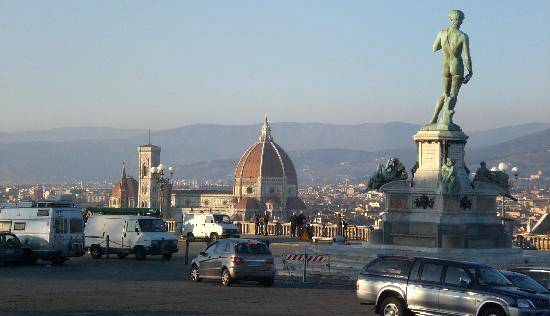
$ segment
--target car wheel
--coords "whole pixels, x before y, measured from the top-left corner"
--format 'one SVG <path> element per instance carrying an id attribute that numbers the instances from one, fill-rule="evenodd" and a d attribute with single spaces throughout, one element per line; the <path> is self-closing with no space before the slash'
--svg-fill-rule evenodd
<path id="1" fill-rule="evenodd" d="M 190 276 L 192 281 L 196 282 L 200 282 L 202 279 L 200 278 L 199 269 L 194 263 L 191 269 Z"/>
<path id="2" fill-rule="evenodd" d="M 210 238 L 210 242 L 213 242 L 211 243 L 215 242 L 219 239 L 219 235 L 216 233 L 211 233 Z"/>
<path id="3" fill-rule="evenodd" d="M 63 265 L 63 264 L 66 260 L 66 258 L 64 257 L 58 256 L 54 256 L 50 258 L 50 262 L 54 265 L 58 266 Z"/>
<path id="4" fill-rule="evenodd" d="M 384 299 L 380 307 L 380 314 L 384 316 L 404 316 L 405 314 L 405 308 L 403 302 L 399 299 L 395 297 L 387 297 L 389 298 Z"/>
<path id="5" fill-rule="evenodd" d="M 263 286 L 268 287 L 269 287 L 273 286 L 274 282 L 274 278 L 272 277 L 270 278 L 265 278 L 262 282 Z"/>
<path id="6" fill-rule="evenodd" d="M 189 232 L 187 235 L 187 239 L 189 242 L 193 242 L 195 241 L 195 237 L 194 237 L 193 233 Z"/>
<path id="7" fill-rule="evenodd" d="M 144 261 L 146 258 L 146 253 L 144 248 L 139 246 L 137 247 L 135 247 L 134 252 L 135 256 L 137 260 L 138 261 Z"/>
<path id="8" fill-rule="evenodd" d="M 163 255 L 164 260 L 168 260 L 167 261 L 171 259 L 173 254 L 171 252 L 167 252 L 163 254 Z"/>
<path id="9" fill-rule="evenodd" d="M 221 278 L 221 282 L 223 286 L 230 287 L 233 282 L 231 275 L 228 269 L 226 268 L 224 268 L 222 272 Z"/>
<path id="10" fill-rule="evenodd" d="M 99 259 L 101 258 L 103 254 L 101 248 L 97 245 L 92 245 L 90 249 L 90 253 L 93 259 Z"/>
<path id="11" fill-rule="evenodd" d="M 494 307 L 490 307 L 486 309 L 480 314 L 483 316 L 505 316 L 505 315 L 501 309 Z"/>
<path id="12" fill-rule="evenodd" d="M 128 253 L 124 252 L 121 252 L 117 253 L 117 256 L 121 259 L 125 259 L 127 257 Z"/>

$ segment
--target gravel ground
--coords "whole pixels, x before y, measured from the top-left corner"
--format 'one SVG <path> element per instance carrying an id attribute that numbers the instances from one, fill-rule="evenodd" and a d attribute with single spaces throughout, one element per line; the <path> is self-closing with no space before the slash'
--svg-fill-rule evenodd
<path id="1" fill-rule="evenodd" d="M 354 283 L 332 283 L 314 284 L 305 286 L 285 278 L 278 278 L 272 288 L 262 287 L 254 283 L 236 284 L 229 288 L 224 288 L 216 281 L 191 282 L 188 277 L 189 267 L 185 265 L 183 255 L 184 245 L 180 243 L 180 251 L 171 261 L 161 262 L 160 257 L 149 257 L 143 262 L 136 261 L 132 255 L 123 260 L 113 256 L 109 259 L 92 260 L 89 255 L 69 260 L 62 266 L 51 266 L 41 262 L 37 266 L 14 267 L 0 267 L 0 316 L 9 315 L 39 315 L 43 316 L 80 315 L 272 315 L 373 315 L 373 307 L 359 304 L 354 291 Z M 289 243 L 274 243 L 271 248 L 275 255 L 296 250 L 296 245 Z M 205 246 L 204 242 L 191 243 L 190 258 L 194 256 Z"/>

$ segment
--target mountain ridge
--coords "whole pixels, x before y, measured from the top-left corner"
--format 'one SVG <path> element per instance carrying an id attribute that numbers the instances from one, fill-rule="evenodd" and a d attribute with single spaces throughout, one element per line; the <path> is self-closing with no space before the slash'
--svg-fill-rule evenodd
<path id="1" fill-rule="evenodd" d="M 128 174 L 134 174 L 137 169 L 137 146 L 147 143 L 147 133 L 123 138 L 116 138 L 101 140 L 92 139 L 49 142 L 44 141 L 1 143 L 3 149 L 0 153 L 0 182 L 64 182 L 84 180 L 117 180 L 121 163 L 125 160 Z M 361 174 L 375 167 L 390 155 L 397 156 L 410 166 L 415 162 L 415 147 L 411 137 L 417 131 L 418 125 L 396 122 L 389 124 L 380 123 L 368 124 L 363 130 L 337 126 L 338 132 L 331 129 L 318 130 L 319 125 L 309 124 L 292 127 L 294 123 L 272 123 L 272 131 L 274 138 L 290 155 L 299 169 L 303 166 L 299 161 L 310 161 L 309 171 L 304 169 L 303 175 L 309 177 L 316 176 L 310 170 L 324 167 L 338 157 L 354 158 L 354 165 L 335 167 L 325 177 L 355 172 Z M 259 138 L 259 125 L 251 125 L 246 128 L 239 126 L 223 126 L 211 124 L 185 128 L 180 132 L 165 131 L 152 133 L 152 142 L 162 147 L 161 155 L 163 163 L 183 168 L 175 176 L 209 174 L 213 176 L 218 173 L 203 166 L 213 166 L 219 161 L 226 159 L 234 164 L 246 149 Z M 521 168 L 527 170 L 540 167 L 545 170 L 550 163 L 544 153 L 536 150 L 537 146 L 545 146 L 544 136 L 537 136 L 539 132 L 524 135 L 519 132 L 515 132 L 520 140 L 516 143 L 509 139 L 511 132 L 498 129 L 494 131 L 483 131 L 485 139 L 492 133 L 503 137 L 493 137 L 493 141 L 506 144 L 499 147 L 484 140 L 478 141 L 476 133 L 471 133 L 467 148 L 467 157 L 474 157 L 478 160 L 505 159 L 507 154 L 511 155 L 510 161 L 519 160 Z M 522 125 L 509 127 L 517 131 L 527 132 L 544 127 L 544 123 L 534 123 L 527 126 Z M 533 164 L 521 158 L 528 152 L 534 152 Z M 535 137 L 535 146 L 527 146 L 531 137 Z M 509 146 L 515 146 L 524 150 L 512 151 Z M 196 171 L 190 172 L 190 166 L 196 167 Z M 318 161 L 314 160 L 313 153 L 319 157 Z M 226 175 L 235 170 L 221 172 Z M 301 144 L 310 141 L 307 146 Z M 348 139 L 342 141 L 342 136 Z"/>

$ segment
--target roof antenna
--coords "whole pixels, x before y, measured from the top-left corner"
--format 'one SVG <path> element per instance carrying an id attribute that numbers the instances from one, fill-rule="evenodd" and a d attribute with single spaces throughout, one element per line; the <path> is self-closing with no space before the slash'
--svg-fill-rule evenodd
<path id="1" fill-rule="evenodd" d="M 151 145 L 151 131 L 152 130 L 148 129 L 148 144 Z"/>

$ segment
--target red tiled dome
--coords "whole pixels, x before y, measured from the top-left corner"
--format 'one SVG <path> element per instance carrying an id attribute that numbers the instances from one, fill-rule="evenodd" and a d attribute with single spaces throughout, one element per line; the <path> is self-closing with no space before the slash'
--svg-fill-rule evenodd
<path id="1" fill-rule="evenodd" d="M 286 177 L 288 183 L 297 183 L 297 178 L 295 168 L 288 154 L 277 144 L 273 141 L 270 134 L 269 127 L 266 122 L 262 130 L 262 135 L 259 141 L 250 147 L 243 155 L 237 165 L 235 174 L 235 178 L 281 177 Z"/>
<path id="2" fill-rule="evenodd" d="M 288 182 L 296 182 L 296 172 L 293 163 L 281 147 L 272 141 L 267 141 L 265 142 L 258 142 L 250 147 L 241 158 L 237 166 L 235 177 L 238 178 L 255 178 L 263 176 L 264 177 L 282 177 L 286 176 Z"/>

